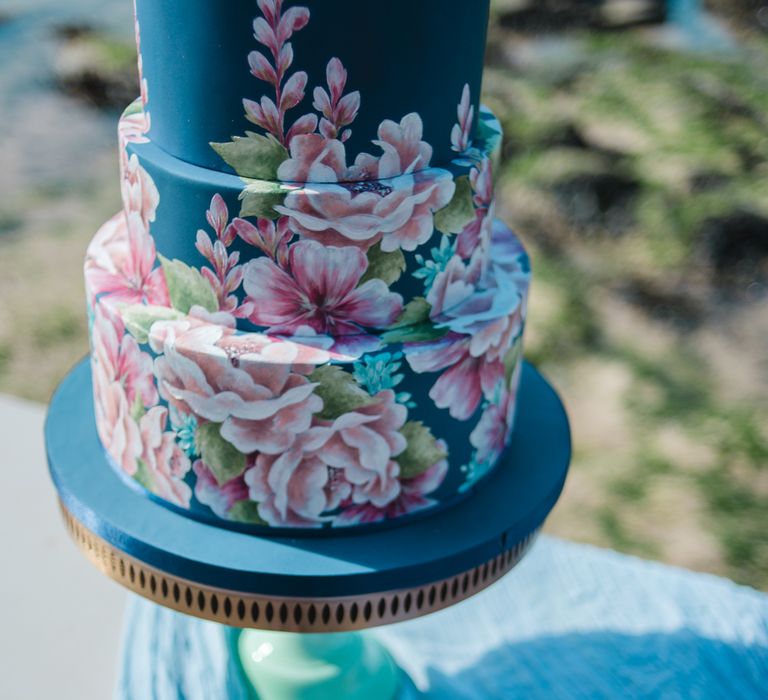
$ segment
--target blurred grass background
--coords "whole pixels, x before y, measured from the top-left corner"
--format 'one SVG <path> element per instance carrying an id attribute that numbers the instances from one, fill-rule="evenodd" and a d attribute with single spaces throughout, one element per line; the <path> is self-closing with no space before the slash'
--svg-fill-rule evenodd
<path id="1" fill-rule="evenodd" d="M 768 11 L 759 0 L 711 1 L 704 16 L 691 13 L 692 0 L 494 0 L 487 56 L 485 99 L 501 119 L 506 133 L 498 188 L 502 216 L 518 230 L 532 253 L 535 274 L 526 355 L 548 373 L 563 394 L 573 422 L 575 449 L 573 469 L 562 500 L 547 526 L 555 534 L 730 577 L 768 590 Z M 0 140 L 0 295 L 0 391 L 45 402 L 59 379 L 88 348 L 80 265 L 86 246 L 98 226 L 120 207 L 115 130 L 118 112 L 137 92 L 129 1 L 74 0 L 62 8 L 50 0 L 0 0 L 0 117 L 5 125 Z"/>

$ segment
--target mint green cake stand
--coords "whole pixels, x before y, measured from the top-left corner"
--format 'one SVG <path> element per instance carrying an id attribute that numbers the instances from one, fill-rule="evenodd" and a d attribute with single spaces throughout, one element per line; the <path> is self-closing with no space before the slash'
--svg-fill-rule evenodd
<path id="1" fill-rule="evenodd" d="M 362 630 L 418 617 L 459 603 L 501 578 L 523 557 L 562 491 L 570 457 L 570 438 L 567 418 L 557 394 L 534 368 L 524 366 L 514 436 L 497 469 L 477 485 L 467 499 L 444 510 L 388 528 L 351 533 L 337 532 L 325 537 L 265 537 L 222 528 L 187 517 L 131 489 L 112 471 L 96 434 L 88 363 L 84 361 L 74 368 L 56 391 L 49 409 L 45 433 L 50 473 L 56 485 L 67 529 L 83 552 L 102 572 L 138 594 L 170 609 L 225 624 L 232 632 L 232 654 L 239 659 L 240 682 L 264 700 L 390 700 L 418 696 L 415 689 L 382 646 Z"/>

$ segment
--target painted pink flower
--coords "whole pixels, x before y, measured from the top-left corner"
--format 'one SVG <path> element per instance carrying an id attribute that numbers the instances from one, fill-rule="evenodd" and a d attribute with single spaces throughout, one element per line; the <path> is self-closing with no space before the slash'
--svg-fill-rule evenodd
<path id="1" fill-rule="evenodd" d="M 182 507 L 189 508 L 192 491 L 184 478 L 190 468 L 190 460 L 176 442 L 174 431 L 165 431 L 169 409 L 159 406 L 155 406 L 142 416 L 139 423 L 143 448 L 141 458 L 146 468 L 146 474 L 151 483 L 153 494 Z"/>
<path id="2" fill-rule="evenodd" d="M 471 133 L 474 117 L 474 108 L 471 103 L 471 98 L 469 85 L 465 84 L 457 111 L 458 121 L 454 126 L 451 133 L 451 138 L 452 150 L 461 154 L 468 150 L 471 142 Z"/>
<path id="3" fill-rule="evenodd" d="M 288 71 L 293 62 L 293 51 L 289 40 L 293 34 L 306 26 L 310 18 L 309 8 L 296 6 L 283 11 L 282 0 L 257 0 L 263 16 L 255 19 L 253 25 L 255 39 L 268 49 L 271 59 L 259 51 L 253 51 L 247 56 L 252 75 L 274 87 L 275 100 L 263 95 L 259 102 L 247 99 L 243 100 L 246 118 L 274 136 L 282 145 L 289 145 L 296 135 L 314 132 L 317 126 L 317 117 L 313 114 L 307 114 L 297 119 L 286 135 L 285 130 L 285 118 L 287 111 L 299 105 L 304 98 L 307 81 L 307 73 L 300 71 L 288 76 Z"/>
<path id="4" fill-rule="evenodd" d="M 483 396 L 491 398 L 498 382 L 504 376 L 504 357 L 522 331 L 525 318 L 530 274 L 525 251 L 509 229 L 499 222 L 487 230 L 470 260 L 465 262 L 458 254 L 452 257 L 444 269 L 437 274 L 426 297 L 431 306 L 430 318 L 437 327 L 449 328 L 449 334 L 437 340 L 406 344 L 405 351 L 409 363 L 415 372 L 432 372 L 445 370 L 430 390 L 430 396 L 439 408 L 448 408 L 452 416 L 460 420 L 467 420 L 478 407 Z"/>
<path id="5" fill-rule="evenodd" d="M 426 297 L 431 307 L 430 318 L 439 327 L 448 327 L 451 331 L 472 336 L 472 351 L 475 357 L 506 345 L 505 334 L 520 332 L 530 279 L 527 258 L 524 250 L 507 226 L 500 224 L 484 231 L 480 242 L 469 261 L 464 262 L 458 253 L 451 258 L 445 268 L 436 275 Z"/>
<path id="6" fill-rule="evenodd" d="M 96 305 L 91 341 L 92 345 L 92 356 L 94 363 L 98 364 L 108 382 L 117 382 L 124 388 L 126 397 L 130 404 L 138 403 L 145 408 L 153 406 L 158 402 L 158 394 L 154 382 L 152 358 L 149 354 L 141 351 L 135 339 L 125 332 L 125 327 L 119 315 L 104 305 Z"/>
<path id="7" fill-rule="evenodd" d="M 118 382 L 109 382 L 105 376 L 103 368 L 92 363 L 92 371 L 95 400 L 95 416 L 97 431 L 103 446 L 122 471 L 131 476 L 137 472 L 137 461 L 142 453 L 141 433 L 138 425 L 131 415 L 131 405 L 128 401 L 124 387 Z"/>
<path id="8" fill-rule="evenodd" d="M 406 442 L 400 431 L 408 414 L 405 407 L 395 402 L 393 391 L 382 391 L 375 396 L 373 403 L 342 415 L 334 421 L 321 421 L 297 437 L 290 447 L 279 455 L 255 454 L 252 468 L 246 471 L 245 477 L 251 499 L 259 503 L 259 515 L 271 524 L 293 526 L 320 524 L 332 519 L 327 514 L 346 502 L 384 507 L 400 495 L 399 465 L 392 459 L 405 449 Z"/>
<path id="9" fill-rule="evenodd" d="M 375 394 L 373 403 L 344 414 L 334 420 L 330 427 L 332 435 L 322 446 L 319 452 L 324 462 L 331 467 L 343 470 L 345 479 L 352 485 L 351 499 L 356 503 L 371 503 L 380 508 L 394 500 L 400 492 L 399 465 L 392 459 L 404 451 L 408 443 L 400 431 L 407 419 L 407 409 L 396 401 L 394 391 L 384 390 Z"/>
<path id="10" fill-rule="evenodd" d="M 140 351 L 134 338 L 126 334 L 121 319 L 100 305 L 96 307 L 92 335 L 92 349 L 91 360 L 97 432 L 105 448 L 124 472 L 132 476 L 137 471 L 137 459 L 142 455 L 142 442 L 139 428 L 132 415 L 132 409 L 136 407 L 147 408 L 157 403 L 158 397 L 152 373 L 152 359 L 148 354 Z"/>
<path id="11" fill-rule="evenodd" d="M 329 140 L 317 134 L 297 137 L 291 143 L 290 158 L 280 165 L 278 176 L 282 181 L 311 182 L 314 186 L 295 190 L 289 193 L 283 205 L 275 207 L 276 211 L 288 217 L 292 230 L 303 237 L 317 240 L 326 245 L 354 245 L 366 250 L 381 240 L 382 251 L 391 252 L 400 248 L 411 251 L 429 239 L 434 232 L 433 215 L 449 203 L 455 190 L 453 178 L 448 171 L 428 167 L 432 154 L 432 148 L 422 140 L 422 122 L 417 114 L 409 114 L 398 123 L 386 119 L 379 128 L 379 138 L 375 143 L 384 151 L 380 158 L 362 153 L 351 167 L 347 166 L 344 145 L 339 140 Z"/>
<path id="12" fill-rule="evenodd" d="M 161 268 L 155 268 L 156 253 L 153 239 L 149 234 L 139 213 L 122 211 L 101 228 L 89 246 L 85 266 L 85 276 L 90 298 L 100 295 L 110 295 L 110 301 L 131 304 L 145 303 L 166 306 L 171 306 L 164 274 Z"/>
<path id="13" fill-rule="evenodd" d="M 366 154 L 359 155 L 355 162 L 356 179 L 386 179 L 427 169 L 430 165 L 433 149 L 428 143 L 422 140 L 423 126 L 420 116 L 416 113 L 410 113 L 401 119 L 399 123 L 385 119 L 378 128 L 378 139 L 372 142 L 381 148 L 383 153 L 379 158 Z"/>
<path id="14" fill-rule="evenodd" d="M 254 324 L 269 327 L 271 333 L 295 334 L 301 327 L 308 327 L 321 334 L 327 334 L 334 337 L 364 334 L 364 328 L 385 328 L 392 324 L 402 311 L 402 296 L 391 292 L 382 280 L 372 279 L 358 286 L 368 266 L 367 258 L 359 249 L 351 247 L 340 248 L 322 245 L 314 241 L 300 241 L 290 247 L 288 254 L 288 269 L 283 269 L 270 259 L 262 257 L 250 261 L 246 267 L 243 285 L 253 309 L 250 319 Z"/>
<path id="15" fill-rule="evenodd" d="M 347 181 L 352 175 L 346 164 L 346 151 L 343 143 L 335 139 L 328 139 L 319 134 L 308 134 L 294 137 L 290 145 L 290 158 L 281 163 L 277 172 L 278 179 L 284 182 L 303 183 L 334 183 Z"/>
<path id="16" fill-rule="evenodd" d="M 230 511 L 235 504 L 249 498 L 248 488 L 242 475 L 234 478 L 220 486 L 213 474 L 202 460 L 198 459 L 193 463 L 192 468 L 196 476 L 195 495 L 198 501 L 207 506 L 220 518 L 227 519 Z"/>
<path id="17" fill-rule="evenodd" d="M 475 216 L 457 236 L 456 251 L 462 258 L 467 259 L 472 255 L 478 245 L 486 230 L 493 225 L 495 208 L 494 199 L 494 182 L 491 161 L 485 157 L 479 167 L 474 167 L 470 172 L 470 181 L 473 191 L 473 200 L 475 208 Z"/>
<path id="18" fill-rule="evenodd" d="M 496 462 L 506 447 L 511 437 L 516 407 L 516 398 L 521 366 L 519 363 L 513 374 L 509 387 L 505 387 L 498 403 L 490 403 L 485 409 L 470 436 L 470 442 L 476 450 L 475 460 L 481 464 L 490 464 Z"/>
<path id="19" fill-rule="evenodd" d="M 120 169 L 122 173 L 127 166 L 128 160 L 127 146 L 131 143 L 146 143 L 150 141 L 146 134 L 150 130 L 151 124 L 150 113 L 144 109 L 139 110 L 122 115 L 118 123 L 118 141 L 120 157 Z"/>
<path id="20" fill-rule="evenodd" d="M 231 227 L 242 240 L 248 244 L 258 248 L 272 259 L 281 267 L 286 267 L 288 263 L 288 244 L 294 235 L 288 226 L 288 221 L 286 217 L 280 217 L 276 221 L 260 218 L 255 225 L 244 219 L 238 218 L 233 219 Z"/>
<path id="21" fill-rule="evenodd" d="M 290 447 L 298 435 L 309 429 L 313 415 L 322 409 L 322 400 L 312 393 L 315 386 L 301 371 L 311 368 L 292 364 L 298 350 L 296 344 L 275 340 L 261 334 L 249 334 L 248 345 L 243 341 L 237 346 L 232 334 L 215 325 L 205 324 L 179 331 L 166 323 L 161 355 L 154 362 L 161 396 L 183 413 L 191 413 L 206 420 L 221 423 L 221 436 L 244 454 L 260 451 L 269 454 L 279 454 Z M 153 337 L 151 341 L 156 348 L 157 338 Z"/>
<path id="22" fill-rule="evenodd" d="M 495 388 L 504 375 L 504 365 L 500 359 L 473 355 L 471 351 L 471 337 L 454 333 L 450 333 L 439 340 L 405 344 L 406 359 L 413 370 L 418 373 L 443 371 L 431 389 L 429 395 L 438 407 L 449 409 L 450 415 L 458 420 L 468 420 L 477 409 L 483 396 L 492 396 Z"/>
<path id="23" fill-rule="evenodd" d="M 319 450 L 328 439 L 331 431 L 325 427 L 313 427 L 299 436 L 289 448 L 278 455 L 260 454 L 255 455 L 253 467 L 245 472 L 245 481 L 249 488 L 249 497 L 259 503 L 258 509 L 261 517 L 272 525 L 295 526 L 309 526 L 322 524 L 330 518 L 321 514 L 336 508 L 349 495 L 351 488 L 340 470 L 329 468 Z"/>
<path id="24" fill-rule="evenodd" d="M 384 507 L 378 507 L 371 503 L 342 505 L 342 510 L 333 522 L 334 527 L 348 526 L 396 518 L 423 510 L 435 504 L 435 500 L 427 497 L 432 493 L 442 484 L 448 471 L 448 461 L 444 459 L 436 463 L 424 472 L 412 478 L 400 480 L 401 489 L 399 495 Z M 437 440 L 438 447 L 447 453 L 447 444 L 441 440 Z"/>
<path id="25" fill-rule="evenodd" d="M 313 107 L 323 115 L 319 127 L 320 133 L 327 139 L 339 139 L 344 143 L 351 135 L 351 129 L 343 129 L 353 122 L 357 115 L 360 105 L 360 93 L 356 91 L 344 96 L 343 94 L 347 79 L 347 72 L 338 58 L 332 58 L 327 65 L 326 72 L 328 91 L 320 87 L 316 87 L 313 94 L 314 99 Z"/>
<path id="26" fill-rule="evenodd" d="M 316 240 L 326 245 L 354 245 L 365 251 L 380 241 L 382 250 L 388 252 L 400 249 L 411 251 L 429 239 L 434 232 L 433 218 L 435 212 L 446 206 L 453 196 L 455 185 L 450 172 L 438 169 L 427 169 L 412 175 L 404 175 L 390 180 L 357 182 L 346 184 L 320 184 L 290 192 L 281 206 L 274 209 L 288 218 L 291 229 L 302 237 Z"/>
<path id="27" fill-rule="evenodd" d="M 159 204 L 159 193 L 152 178 L 140 164 L 136 154 L 132 154 L 128 159 L 126 167 L 122 173 L 121 184 L 122 201 L 126 212 L 138 214 L 145 229 L 149 231 L 149 224 L 155 220 L 156 210 Z"/>

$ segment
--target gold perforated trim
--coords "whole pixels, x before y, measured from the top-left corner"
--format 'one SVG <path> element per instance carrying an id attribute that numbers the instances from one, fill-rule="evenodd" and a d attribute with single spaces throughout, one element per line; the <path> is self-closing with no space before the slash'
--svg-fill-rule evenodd
<path id="1" fill-rule="evenodd" d="M 88 529 L 60 503 L 68 531 L 82 552 L 100 571 L 132 591 L 161 605 L 186 614 L 232 626 L 296 632 L 337 632 L 361 629 L 403 621 L 443 609 L 472 596 L 502 577 L 523 557 L 535 538 L 536 532 L 486 563 L 455 576 L 418 587 L 364 595 L 332 598 L 290 598 L 254 595 L 202 585 L 166 573 L 145 564 L 113 547 Z"/>

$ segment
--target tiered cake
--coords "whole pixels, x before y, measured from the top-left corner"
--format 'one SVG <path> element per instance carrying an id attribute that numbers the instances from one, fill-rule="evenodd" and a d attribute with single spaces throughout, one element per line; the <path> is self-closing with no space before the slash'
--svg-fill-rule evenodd
<path id="1" fill-rule="evenodd" d="M 489 0 L 391 0 L 384 4 L 344 0 L 137 0 L 136 36 L 140 43 L 141 99 L 126 109 L 119 126 L 123 210 L 102 227 L 89 247 L 85 269 L 92 342 L 92 364 L 98 433 L 115 470 L 149 497 L 196 518 L 262 533 L 288 528 L 313 532 L 403 520 L 470 496 L 474 485 L 494 468 L 512 432 L 530 271 L 527 257 L 515 235 L 494 217 L 493 166 L 501 141 L 500 124 L 478 103 Z"/>

